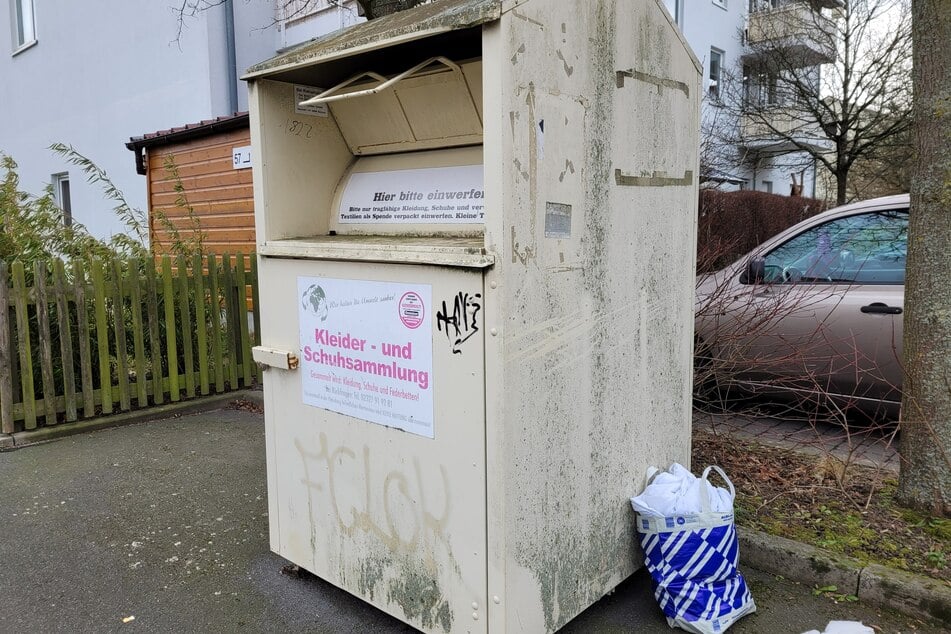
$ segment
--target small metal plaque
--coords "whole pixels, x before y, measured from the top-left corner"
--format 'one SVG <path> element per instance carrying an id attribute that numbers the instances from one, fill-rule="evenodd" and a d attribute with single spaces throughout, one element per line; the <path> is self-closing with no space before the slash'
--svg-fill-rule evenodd
<path id="1" fill-rule="evenodd" d="M 571 234 L 571 205 L 560 203 L 546 202 L 545 225 L 545 237 L 561 239 L 570 238 Z"/>

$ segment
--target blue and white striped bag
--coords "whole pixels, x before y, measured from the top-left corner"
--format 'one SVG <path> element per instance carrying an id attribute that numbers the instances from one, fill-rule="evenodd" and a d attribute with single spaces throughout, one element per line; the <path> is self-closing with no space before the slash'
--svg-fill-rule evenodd
<path id="1" fill-rule="evenodd" d="M 735 489 L 723 470 L 714 466 L 703 471 L 699 488 L 699 512 L 659 517 L 636 513 L 638 535 L 645 554 L 645 564 L 651 576 L 656 600 L 666 616 L 669 625 L 700 634 L 716 634 L 724 631 L 742 616 L 755 611 L 755 604 L 744 579 L 738 570 L 738 544 L 732 509 Z M 729 487 L 730 510 L 711 511 L 707 479 L 711 469 L 717 471 Z M 649 482 L 656 474 L 650 473 Z"/>

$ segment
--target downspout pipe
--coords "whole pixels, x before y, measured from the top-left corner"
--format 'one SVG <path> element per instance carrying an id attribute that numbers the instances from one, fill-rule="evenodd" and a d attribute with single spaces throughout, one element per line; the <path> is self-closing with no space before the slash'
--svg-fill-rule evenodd
<path id="1" fill-rule="evenodd" d="M 235 26 L 233 0 L 225 0 L 223 6 L 225 13 L 225 24 L 228 71 L 228 86 L 229 114 L 233 114 L 238 111 L 237 72 L 237 68 L 235 34 Z"/>

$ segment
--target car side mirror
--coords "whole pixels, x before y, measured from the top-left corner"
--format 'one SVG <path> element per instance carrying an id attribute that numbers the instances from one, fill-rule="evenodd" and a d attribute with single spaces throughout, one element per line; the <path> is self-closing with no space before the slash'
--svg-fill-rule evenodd
<path id="1" fill-rule="evenodd" d="M 761 257 L 754 257 L 749 259 L 740 281 L 745 284 L 763 284 L 766 280 L 766 268 L 765 259 Z"/>

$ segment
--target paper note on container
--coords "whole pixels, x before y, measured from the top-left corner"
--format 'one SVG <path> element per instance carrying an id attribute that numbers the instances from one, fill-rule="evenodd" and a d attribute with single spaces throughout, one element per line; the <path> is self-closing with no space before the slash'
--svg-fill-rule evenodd
<path id="1" fill-rule="evenodd" d="M 430 438 L 434 438 L 433 411 L 431 286 L 426 285 L 311 277 L 298 277 L 301 359 L 303 403 L 381 425 L 392 427 Z"/>
<path id="2" fill-rule="evenodd" d="M 352 173 L 341 198 L 338 217 L 340 223 L 383 224 L 476 224 L 484 222 L 484 200 L 483 165 L 462 166 Z"/>

